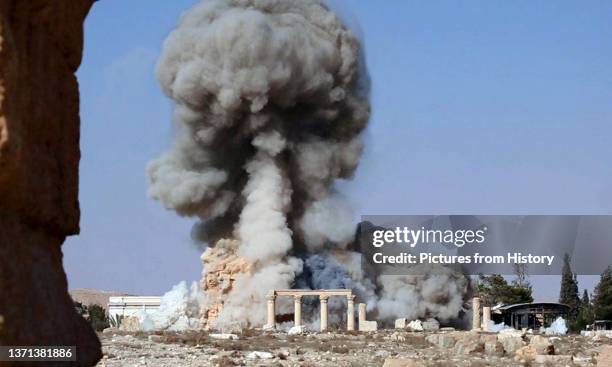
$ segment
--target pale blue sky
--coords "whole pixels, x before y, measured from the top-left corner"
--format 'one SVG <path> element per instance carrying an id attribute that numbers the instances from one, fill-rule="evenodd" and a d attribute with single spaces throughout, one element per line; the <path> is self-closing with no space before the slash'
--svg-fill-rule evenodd
<path id="1" fill-rule="evenodd" d="M 612 166 L 609 162 L 612 132 L 612 1 L 411 1 L 335 0 L 330 3 L 363 38 L 372 85 L 372 120 L 366 135 L 367 149 L 354 181 L 338 185 L 351 200 L 357 214 L 612 214 Z M 170 121 L 171 103 L 161 94 L 152 72 L 162 42 L 179 17 L 195 0 L 154 1 L 148 0 L 105 0 L 95 3 L 85 23 L 85 52 L 78 76 L 81 88 L 82 148 L 80 198 L 82 212 L 81 235 L 69 238 L 64 246 L 64 263 L 71 288 L 115 289 L 136 294 L 160 294 L 181 280 L 197 280 L 201 271 L 198 251 L 188 237 L 193 220 L 166 211 L 146 196 L 145 164 L 168 147 L 172 135 Z M 539 277 L 533 280 L 537 298 L 557 298 L 558 281 Z M 595 278 L 581 278 L 581 286 L 592 287 Z"/>

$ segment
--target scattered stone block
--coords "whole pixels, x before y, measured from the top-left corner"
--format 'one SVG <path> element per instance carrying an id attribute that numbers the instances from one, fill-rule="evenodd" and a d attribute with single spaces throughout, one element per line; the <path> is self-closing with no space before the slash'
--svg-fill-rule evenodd
<path id="1" fill-rule="evenodd" d="M 386 358 L 384 362 L 383 367 L 423 367 L 426 365 L 420 361 L 412 360 L 414 359 L 396 358 Z"/>
<path id="2" fill-rule="evenodd" d="M 446 334 L 434 334 L 432 335 L 428 335 L 426 338 L 427 341 L 442 348 L 452 348 L 455 346 L 456 342 L 455 338 L 450 335 Z"/>
<path id="3" fill-rule="evenodd" d="M 422 327 L 424 331 L 437 331 L 441 328 L 440 327 L 439 321 L 433 318 L 430 318 L 423 322 L 422 323 Z"/>
<path id="4" fill-rule="evenodd" d="M 407 328 L 408 322 L 407 318 L 399 318 L 395 320 L 395 325 L 394 325 L 396 329 L 403 329 Z"/>
<path id="5" fill-rule="evenodd" d="M 565 366 L 572 366 L 573 364 L 572 355 L 536 355 L 534 361 L 537 364 L 542 364 L 560 366 L 558 367 Z"/>
<path id="6" fill-rule="evenodd" d="M 526 344 L 523 340 L 522 336 L 522 332 L 514 329 L 504 329 L 497 334 L 497 339 L 503 346 L 506 353 L 510 355 L 514 353 L 519 349 L 526 345 Z"/>
<path id="7" fill-rule="evenodd" d="M 239 339 L 238 335 L 234 334 L 226 333 L 212 333 L 214 334 L 209 334 L 209 337 L 213 339 L 228 340 L 237 340 Z"/>
<path id="8" fill-rule="evenodd" d="M 515 353 L 515 358 L 514 356 L 515 361 L 519 362 L 520 363 L 530 363 L 534 361 L 536 356 L 537 356 L 537 352 L 535 348 L 532 346 L 525 346 L 518 349 Z"/>
<path id="9" fill-rule="evenodd" d="M 124 331 L 131 332 L 135 332 L 140 330 L 140 322 L 138 317 L 136 316 L 125 316 L 122 320 L 120 325 L 119 330 Z"/>
<path id="10" fill-rule="evenodd" d="M 542 355 L 553 355 L 555 351 L 554 345 L 550 341 L 548 338 L 538 335 L 531 337 L 529 345 L 535 347 L 537 354 Z"/>
<path id="11" fill-rule="evenodd" d="M 454 355 L 467 355 L 479 353 L 483 353 L 485 349 L 484 343 L 480 337 L 477 333 L 471 332 L 473 333 L 467 333 L 458 341 L 456 343 L 454 347 Z"/>
<path id="12" fill-rule="evenodd" d="M 410 323 L 406 326 L 412 331 L 423 331 L 423 329 L 422 322 L 419 320 L 412 320 L 414 321 L 410 321 Z"/>
<path id="13" fill-rule="evenodd" d="M 291 335 L 298 335 L 304 333 L 305 329 L 306 328 L 302 325 L 296 325 L 298 326 L 294 326 L 288 330 L 288 334 Z"/>
<path id="14" fill-rule="evenodd" d="M 246 358 L 251 359 L 270 359 L 274 358 L 274 355 L 272 353 L 268 352 L 257 351 L 253 351 L 249 353 L 248 353 L 246 357 Z"/>
<path id="15" fill-rule="evenodd" d="M 367 331 L 365 332 L 372 331 L 377 331 L 377 322 L 375 321 L 359 321 L 359 331 Z"/>
<path id="16" fill-rule="evenodd" d="M 489 356 L 493 356 L 500 357 L 504 355 L 504 347 L 499 341 L 495 340 L 489 340 L 485 342 L 485 354 Z"/>
<path id="17" fill-rule="evenodd" d="M 276 330 L 276 326 L 272 324 L 268 324 L 264 325 L 262 329 L 265 331 L 274 331 Z"/>

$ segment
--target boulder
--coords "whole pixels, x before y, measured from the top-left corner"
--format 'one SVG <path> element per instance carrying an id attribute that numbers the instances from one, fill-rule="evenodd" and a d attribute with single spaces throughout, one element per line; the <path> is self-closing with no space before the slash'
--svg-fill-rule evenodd
<path id="1" fill-rule="evenodd" d="M 289 329 L 288 332 L 289 335 L 296 335 L 304 333 L 305 329 L 306 328 L 302 325 L 297 325 L 299 326 L 294 326 Z"/>
<path id="2" fill-rule="evenodd" d="M 399 358 L 386 358 L 383 364 L 383 367 L 425 367 L 425 364 L 420 361 L 414 360 L 415 359 Z"/>
<path id="3" fill-rule="evenodd" d="M 424 331 L 429 331 L 429 332 L 433 331 L 437 331 L 440 329 L 440 325 L 438 321 L 437 320 L 433 318 L 430 318 L 423 322 L 422 323 L 422 327 Z"/>
<path id="4" fill-rule="evenodd" d="M 521 338 L 525 335 L 526 331 L 517 330 L 513 328 L 507 328 L 499 331 L 498 336 L 498 338 L 515 337 L 521 337 Z"/>
<path id="5" fill-rule="evenodd" d="M 404 329 L 407 327 L 408 323 L 408 319 L 406 318 L 399 318 L 395 320 L 395 324 L 394 325 L 396 329 Z"/>
<path id="6" fill-rule="evenodd" d="M 537 356 L 537 352 L 533 346 L 525 346 L 520 348 L 515 352 L 515 356 L 514 358 L 517 362 L 526 364 L 530 363 L 534 361 L 536 356 Z"/>
<path id="7" fill-rule="evenodd" d="M 387 338 L 384 339 L 402 342 L 406 340 L 405 333 L 402 333 L 396 332 L 392 334 Z"/>
<path id="8" fill-rule="evenodd" d="M 373 331 L 377 331 L 377 322 L 375 321 L 359 321 L 359 331 L 364 331 L 368 332 Z"/>
<path id="9" fill-rule="evenodd" d="M 453 351 L 455 355 L 467 355 L 481 353 L 485 352 L 485 346 L 483 341 L 478 333 L 470 332 L 464 334 L 462 338 L 458 340 L 454 346 L 454 351 Z"/>
<path id="10" fill-rule="evenodd" d="M 120 331 L 132 332 L 136 332 L 140 330 L 140 322 L 138 317 L 136 316 L 125 316 L 122 320 L 120 325 L 119 328 Z"/>
<path id="11" fill-rule="evenodd" d="M 534 363 L 541 364 L 552 365 L 560 367 L 569 366 L 573 366 L 573 360 L 572 355 L 536 355 L 534 359 Z"/>
<path id="12" fill-rule="evenodd" d="M 239 340 L 239 339 L 238 335 L 230 333 L 212 333 L 208 335 L 211 339 L 226 340 Z"/>
<path id="13" fill-rule="evenodd" d="M 455 338 L 450 335 L 446 334 L 433 334 L 427 336 L 426 339 L 429 343 L 436 345 L 442 348 L 452 348 L 455 346 L 456 342 Z"/>
<path id="14" fill-rule="evenodd" d="M 497 340 L 503 345 L 504 349 L 507 354 L 513 354 L 519 349 L 526 345 L 523 339 L 523 332 L 512 328 L 501 330 L 497 335 Z"/>
<path id="15" fill-rule="evenodd" d="M 495 340 L 487 340 L 485 343 L 485 347 L 484 351 L 486 355 L 500 357 L 504 355 L 504 351 L 505 351 L 504 347 L 499 341 Z"/>
<path id="16" fill-rule="evenodd" d="M 419 320 L 412 320 L 414 321 L 410 321 L 410 322 L 407 326 L 409 330 L 414 331 L 423 331 L 423 326 L 421 321 Z"/>
<path id="17" fill-rule="evenodd" d="M 548 338 L 538 335 L 536 335 L 531 338 L 529 345 L 535 348 L 537 354 L 542 355 L 553 355 L 555 351 L 554 345 L 553 345 Z"/>
<path id="18" fill-rule="evenodd" d="M 268 352 L 257 351 L 253 351 L 249 353 L 248 353 L 246 357 L 246 358 L 251 359 L 270 359 L 274 358 L 274 355 L 272 353 Z"/>
<path id="19" fill-rule="evenodd" d="M 506 353 L 510 354 L 514 353 L 519 349 L 526 345 L 525 344 L 525 343 L 521 337 L 507 337 L 499 338 L 499 334 L 498 336 L 498 340 L 502 345 Z"/>

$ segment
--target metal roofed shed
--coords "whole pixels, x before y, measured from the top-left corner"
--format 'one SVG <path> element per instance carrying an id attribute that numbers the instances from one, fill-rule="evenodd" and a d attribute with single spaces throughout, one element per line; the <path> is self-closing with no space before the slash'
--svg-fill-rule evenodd
<path id="1" fill-rule="evenodd" d="M 565 304 L 550 302 L 536 302 L 532 303 L 515 304 L 493 307 L 491 318 L 496 323 L 502 323 L 519 330 L 524 328 L 537 330 L 541 327 L 548 327 L 559 317 L 567 319 L 570 314 L 571 308 Z"/>

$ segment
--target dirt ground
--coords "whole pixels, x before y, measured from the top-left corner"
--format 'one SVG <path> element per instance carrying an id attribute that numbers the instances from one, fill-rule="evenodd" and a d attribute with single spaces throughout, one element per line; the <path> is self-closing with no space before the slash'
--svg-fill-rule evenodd
<path id="1" fill-rule="evenodd" d="M 104 356 L 98 366 L 305 366 L 384 366 L 521 366 L 542 365 L 559 366 L 612 366 L 604 361 L 606 353 L 612 354 L 612 339 L 596 337 L 568 336 L 535 338 L 531 334 L 513 338 L 513 343 L 499 342 L 495 334 L 449 331 L 431 333 L 390 330 L 384 330 L 368 333 L 346 332 L 307 333 L 302 335 L 289 335 L 283 332 L 268 332 L 249 330 L 236 334 L 212 335 L 202 332 L 173 333 L 169 332 L 145 333 L 131 333 L 108 331 L 99 335 L 103 345 Z M 217 339 L 220 337 L 237 337 L 238 339 Z M 544 351 L 536 343 L 545 344 Z"/>

